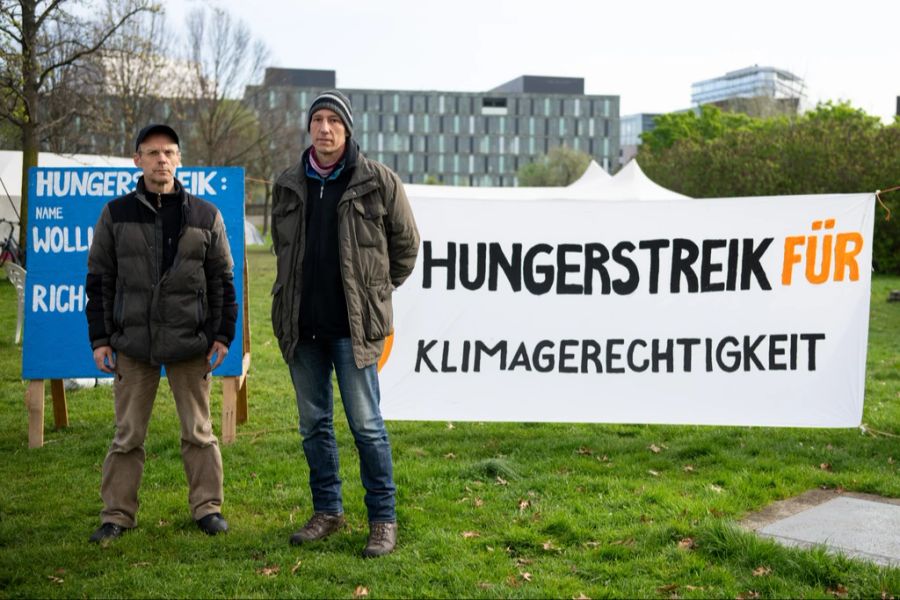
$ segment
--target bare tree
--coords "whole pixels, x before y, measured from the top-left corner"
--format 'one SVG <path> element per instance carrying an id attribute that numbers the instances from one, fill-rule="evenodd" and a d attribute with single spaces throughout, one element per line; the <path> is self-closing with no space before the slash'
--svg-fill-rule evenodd
<path id="1" fill-rule="evenodd" d="M 130 156 L 135 132 L 148 123 L 161 118 L 159 112 L 161 103 L 166 98 L 178 97 L 187 94 L 185 78 L 178 76 L 188 70 L 186 66 L 167 53 L 163 45 L 166 18 L 162 12 L 152 11 L 140 14 L 123 25 L 110 39 L 106 47 L 93 58 L 101 78 L 103 106 L 95 113 L 100 125 L 96 130 L 105 132 L 105 152 L 121 156 Z M 121 4 L 122 0 L 107 0 L 107 14 L 112 16 Z M 133 3 L 140 0 L 127 0 Z"/>
<path id="2" fill-rule="evenodd" d="M 75 13 L 74 8 L 86 5 L 78 0 L 0 0 L 0 118 L 13 124 L 21 133 L 23 161 L 20 220 L 20 245 L 25 246 L 28 212 L 27 200 L 28 168 L 36 166 L 42 133 L 73 117 L 78 107 L 70 106 L 71 110 L 48 118 L 42 102 L 54 90 L 53 86 L 72 80 L 64 70 L 78 67 L 85 59 L 99 50 L 108 42 L 111 36 L 133 17 L 145 11 L 155 9 L 148 0 L 140 0 L 123 4 L 121 9 L 99 21 L 90 21 Z"/>
<path id="3" fill-rule="evenodd" d="M 254 111 L 240 100 L 246 85 L 260 76 L 270 53 L 260 40 L 253 40 L 249 28 L 221 8 L 214 7 L 194 10 L 188 17 L 187 22 L 190 53 L 188 58 L 195 75 L 190 79 L 195 87 L 182 104 L 182 118 L 190 122 L 188 141 L 191 157 L 198 162 L 209 165 L 245 165 L 263 151 L 271 131 L 264 131 Z"/>

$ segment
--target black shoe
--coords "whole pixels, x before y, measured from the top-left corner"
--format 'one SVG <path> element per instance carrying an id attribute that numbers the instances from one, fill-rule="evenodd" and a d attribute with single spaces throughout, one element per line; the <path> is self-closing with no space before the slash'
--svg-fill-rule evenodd
<path id="1" fill-rule="evenodd" d="M 212 513 L 196 521 L 199 528 L 205 533 L 212 536 L 220 533 L 224 533 L 228 531 L 228 526 L 227 522 L 223 517 L 221 513 Z"/>
<path id="2" fill-rule="evenodd" d="M 100 543 L 105 540 L 111 540 L 120 537 L 127 529 L 117 524 L 109 522 L 105 522 L 89 537 L 89 542 L 94 543 Z"/>

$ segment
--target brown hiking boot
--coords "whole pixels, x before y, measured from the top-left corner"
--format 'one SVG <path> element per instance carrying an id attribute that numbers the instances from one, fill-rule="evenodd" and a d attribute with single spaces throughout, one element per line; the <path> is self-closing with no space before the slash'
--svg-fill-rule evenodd
<path id="1" fill-rule="evenodd" d="M 363 557 L 376 557 L 385 555 L 390 553 L 394 550 L 397 540 L 397 522 L 371 522 L 369 537 L 366 546 L 363 551 Z"/>
<path id="2" fill-rule="evenodd" d="M 323 539 L 334 533 L 342 527 L 346 522 L 343 514 L 325 513 L 315 512 L 303 527 L 290 537 L 290 544 L 297 545 Z"/>

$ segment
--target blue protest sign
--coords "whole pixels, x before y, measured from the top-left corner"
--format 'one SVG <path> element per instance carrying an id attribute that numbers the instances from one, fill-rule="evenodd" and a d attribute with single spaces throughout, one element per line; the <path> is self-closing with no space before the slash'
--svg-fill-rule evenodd
<path id="1" fill-rule="evenodd" d="M 85 286 L 88 253 L 93 237 L 93 230 L 104 205 L 109 201 L 133 190 L 141 172 L 133 168 L 38 168 L 29 170 L 29 206 L 25 308 L 25 332 L 23 348 L 23 379 L 50 379 L 110 376 L 98 370 L 93 361 L 84 312 L 87 302 Z M 242 168 L 182 167 L 175 174 L 189 192 L 215 204 L 222 214 L 234 262 L 234 281 L 239 308 L 236 335 L 227 358 L 213 373 L 220 376 L 240 376 L 242 371 L 243 276 L 244 246 L 244 174 Z"/>

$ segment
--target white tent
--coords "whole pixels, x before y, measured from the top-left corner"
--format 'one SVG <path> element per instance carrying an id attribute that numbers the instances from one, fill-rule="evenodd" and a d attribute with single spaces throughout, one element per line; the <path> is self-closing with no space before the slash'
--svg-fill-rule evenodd
<path id="1" fill-rule="evenodd" d="M 0 218 L 6 219 L 10 221 L 19 221 L 17 214 L 20 210 L 22 169 L 22 151 L 0 150 L 0 207 Z M 132 158 L 80 154 L 64 155 L 52 153 L 42 152 L 38 156 L 38 166 L 45 167 L 83 167 L 87 166 L 108 167 L 134 167 Z M 0 234 L 6 234 L 4 229 Z"/>
<path id="2" fill-rule="evenodd" d="M 633 201 L 687 199 L 689 197 L 663 187 L 651 180 L 641 169 L 636 160 L 630 160 L 600 191 L 601 195 L 597 199 L 606 200 L 626 200 Z"/>
<path id="3" fill-rule="evenodd" d="M 630 161 L 615 176 L 611 176 L 592 159 L 583 175 L 570 185 L 562 187 L 470 187 L 437 185 L 405 184 L 407 195 L 413 199 L 441 198 L 446 199 L 533 200 L 552 198 L 556 199 L 594 201 L 638 201 L 684 199 L 688 197 L 660 186 L 646 176 L 635 160 Z"/>

